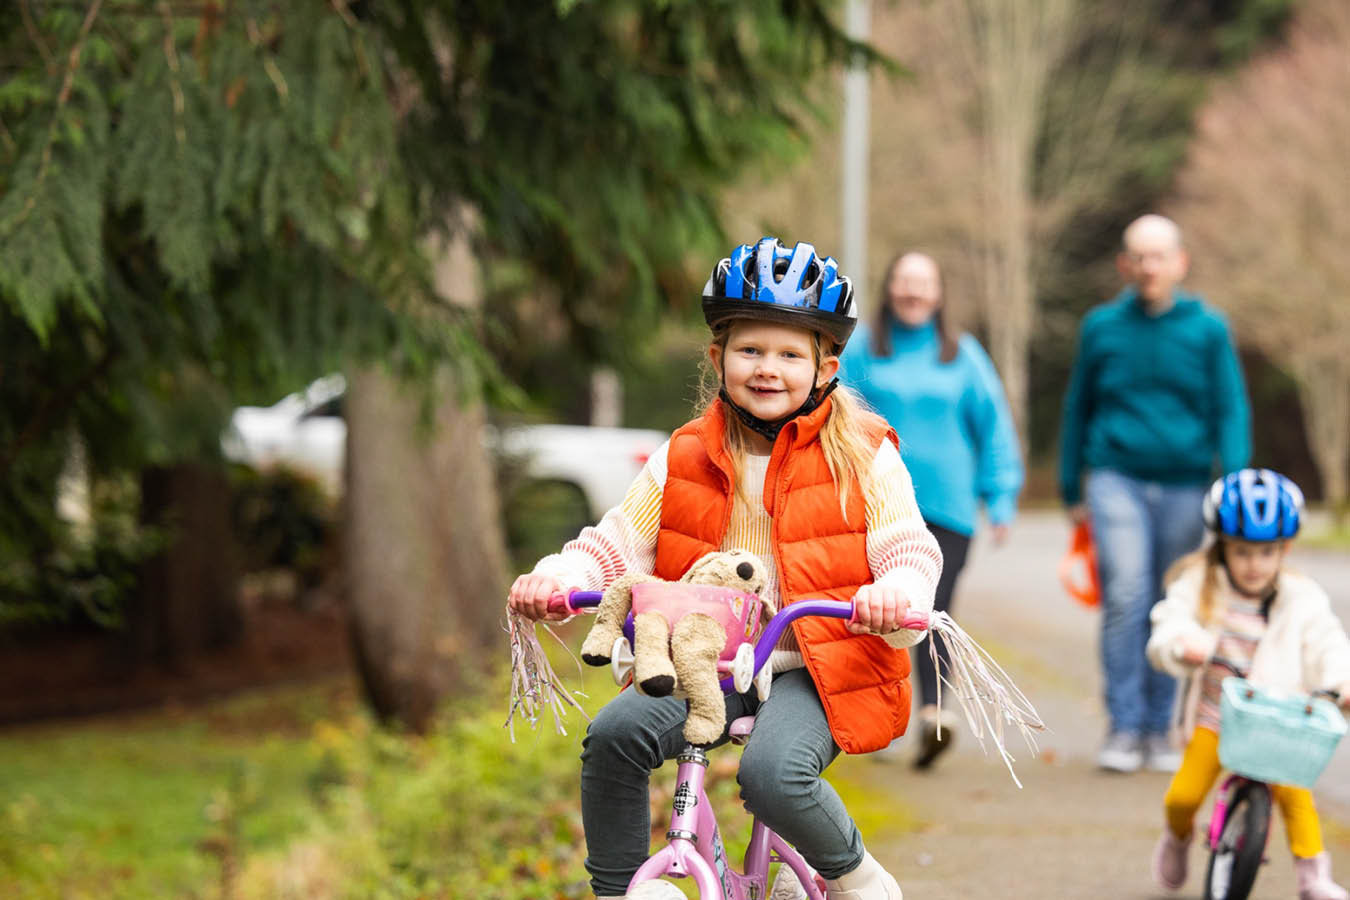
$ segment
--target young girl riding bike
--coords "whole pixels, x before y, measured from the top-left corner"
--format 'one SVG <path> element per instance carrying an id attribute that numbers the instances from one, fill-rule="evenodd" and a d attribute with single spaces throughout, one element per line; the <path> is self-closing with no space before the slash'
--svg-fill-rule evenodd
<path id="1" fill-rule="evenodd" d="M 509 608 L 532 619 L 547 619 L 549 597 L 575 589 L 601 590 L 625 573 L 642 571 L 672 582 L 708 551 L 740 549 L 759 555 L 771 573 L 764 594 L 783 605 L 808 597 L 855 601 L 856 621 L 807 617 L 794 622 L 774 651 L 772 693 L 762 704 L 753 693 L 727 695 L 727 722 L 754 713 L 757 722 L 742 755 L 738 778 L 745 807 L 793 845 L 826 881 L 830 900 L 902 900 L 898 883 L 864 848 L 862 837 L 834 789 L 819 776 L 840 752 L 867 753 L 884 747 L 906 730 L 910 706 L 908 647 L 924 635 L 900 626 L 907 610 L 930 612 L 942 562 L 937 543 L 922 522 L 894 431 L 833 379 L 857 316 L 851 281 L 808 243 L 789 247 L 768 236 L 753 245 L 740 245 L 716 266 L 704 289 L 703 310 L 712 334 L 706 368 L 715 378 L 699 417 L 681 427 L 651 456 L 619 507 L 512 584 Z M 583 740 L 581 790 L 591 886 L 598 898 L 619 898 L 648 853 L 650 772 L 683 748 L 684 701 L 625 690 L 598 713 Z"/>
<path id="2" fill-rule="evenodd" d="M 1217 480 L 1204 498 L 1204 520 L 1216 537 L 1211 546 L 1179 561 L 1170 573 L 1166 598 L 1152 610 L 1153 632 L 1146 649 L 1152 665 L 1175 676 L 1192 678 L 1183 709 L 1183 726 L 1190 735 L 1181 765 L 1164 796 L 1166 823 L 1155 850 L 1152 872 L 1160 885 L 1173 891 L 1184 885 L 1195 814 L 1220 773 L 1218 750 L 1220 685 L 1228 671 L 1208 661 L 1218 657 L 1250 672 L 1249 680 L 1261 687 L 1303 693 L 1330 688 L 1339 689 L 1341 707 L 1350 707 L 1350 642 L 1324 591 L 1310 579 L 1283 566 L 1288 545 L 1300 529 L 1303 495 L 1294 482 L 1268 469 L 1244 469 Z M 1284 818 L 1301 900 L 1348 900 L 1350 893 L 1333 882 L 1311 793 L 1302 787 L 1272 786 L 1274 798 Z"/>

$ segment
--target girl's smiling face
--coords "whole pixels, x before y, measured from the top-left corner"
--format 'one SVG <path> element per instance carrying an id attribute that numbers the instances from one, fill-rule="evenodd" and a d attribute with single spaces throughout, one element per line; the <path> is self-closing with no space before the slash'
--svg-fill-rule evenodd
<path id="1" fill-rule="evenodd" d="M 709 349 L 710 360 L 721 374 L 728 394 L 736 404 L 761 419 L 775 421 L 795 411 L 805 403 L 812 390 L 833 378 L 839 367 L 838 356 L 825 356 L 817 366 L 815 337 L 811 331 L 780 324 L 747 320 L 732 323 L 725 342 L 714 342 Z"/>
<path id="2" fill-rule="evenodd" d="M 1256 543 L 1232 539 L 1224 539 L 1224 557 L 1233 585 L 1240 591 L 1251 596 L 1260 596 L 1268 591 L 1280 570 L 1286 553 L 1287 541 L 1279 541 Z"/>

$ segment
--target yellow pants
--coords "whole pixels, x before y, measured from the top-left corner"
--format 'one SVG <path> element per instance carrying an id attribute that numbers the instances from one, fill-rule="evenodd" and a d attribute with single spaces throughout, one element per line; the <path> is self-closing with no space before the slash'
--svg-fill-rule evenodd
<path id="1" fill-rule="evenodd" d="M 1194 816 L 1220 774 L 1221 768 L 1218 753 L 1218 736 L 1212 729 L 1197 727 L 1185 750 L 1182 763 L 1172 780 L 1164 799 L 1165 812 L 1169 828 L 1176 836 L 1184 838 L 1192 832 Z M 1295 857 L 1306 858 L 1316 856 L 1324 850 L 1319 820 L 1310 791 L 1304 788 L 1272 785 L 1272 794 L 1284 821 L 1290 850 Z"/>

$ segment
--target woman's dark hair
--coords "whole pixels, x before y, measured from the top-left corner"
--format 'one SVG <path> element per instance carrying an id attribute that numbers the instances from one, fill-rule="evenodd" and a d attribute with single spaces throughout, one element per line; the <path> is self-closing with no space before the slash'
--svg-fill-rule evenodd
<path id="1" fill-rule="evenodd" d="M 890 305 L 889 286 L 896 267 L 906 252 L 895 253 L 885 269 L 878 293 L 878 299 L 872 319 L 871 342 L 873 354 L 880 357 L 890 357 L 893 351 L 890 336 L 891 326 L 896 321 Z M 953 333 L 947 321 L 945 285 L 940 266 L 938 266 L 938 284 L 941 299 L 934 313 L 934 317 L 940 346 L 939 359 L 944 364 L 952 362 L 957 355 L 959 333 Z"/>

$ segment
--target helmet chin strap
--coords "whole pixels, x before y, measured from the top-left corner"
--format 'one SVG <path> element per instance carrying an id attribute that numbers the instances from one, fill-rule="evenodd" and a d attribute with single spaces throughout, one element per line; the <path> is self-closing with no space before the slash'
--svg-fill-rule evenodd
<path id="1" fill-rule="evenodd" d="M 719 393 L 720 399 L 737 414 L 738 418 L 749 428 L 768 439 L 772 444 L 784 426 L 793 419 L 814 411 L 839 384 L 837 377 L 823 388 L 813 390 L 802 405 L 794 411 L 776 420 L 766 420 L 754 415 L 734 402 L 727 391 L 724 376 Z"/>

